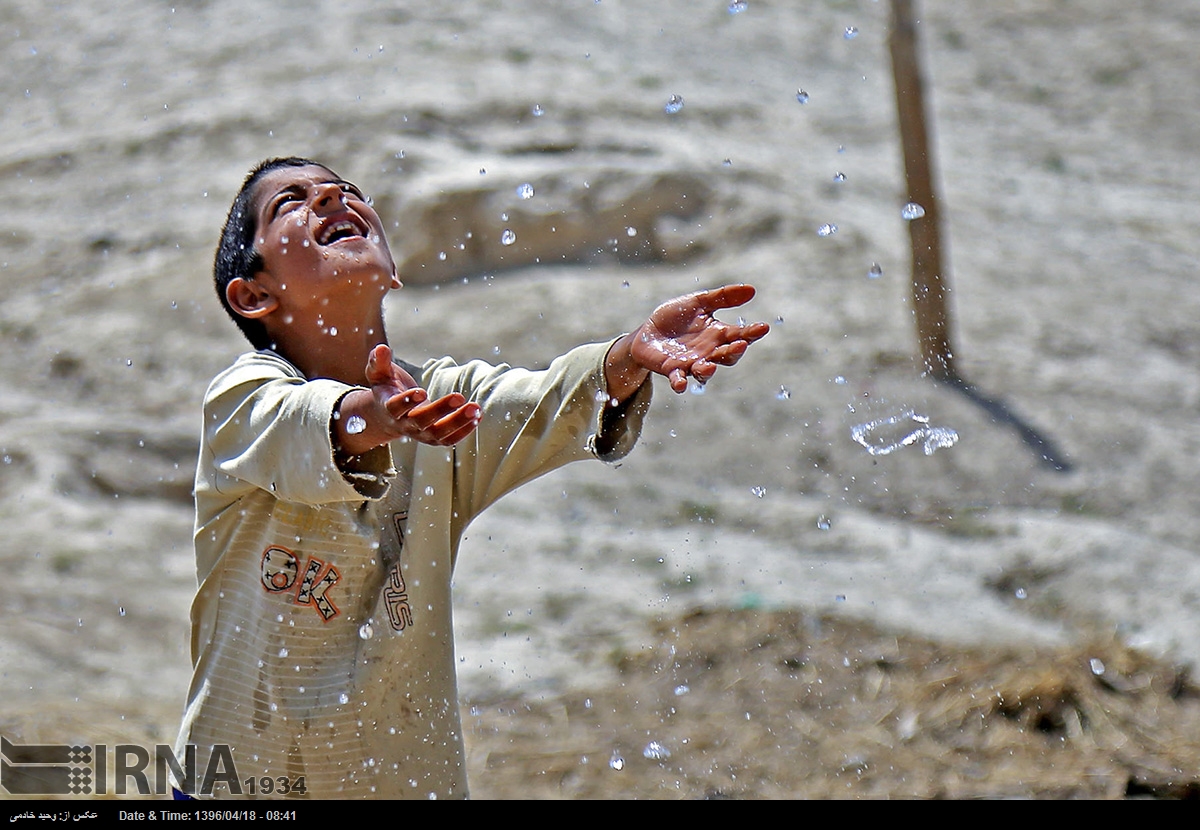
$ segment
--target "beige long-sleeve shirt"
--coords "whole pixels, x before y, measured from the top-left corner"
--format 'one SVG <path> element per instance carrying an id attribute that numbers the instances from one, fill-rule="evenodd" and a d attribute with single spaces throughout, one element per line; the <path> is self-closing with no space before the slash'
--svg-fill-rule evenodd
<path id="1" fill-rule="evenodd" d="M 451 449 L 398 440 L 359 459 L 354 469 L 338 468 L 329 427 L 338 402 L 352 387 L 330 380 L 307 380 L 294 366 L 271 352 L 247 353 L 214 380 L 207 392 L 196 491 L 195 546 L 199 586 L 192 610 L 193 681 L 175 755 L 181 760 L 195 746 L 194 779 L 176 785 L 200 795 L 215 780 L 215 796 L 279 796 L 284 789 L 313 798 L 362 797 L 465 797 L 467 788 L 455 674 L 450 581 L 462 533 L 473 518 L 508 491 L 572 460 L 598 456 L 596 435 L 605 429 L 603 460 L 616 460 L 633 448 L 652 386 L 645 383 L 614 423 L 605 423 L 605 344 L 581 345 L 539 372 L 442 358 L 413 371 L 432 400 L 456 390 L 484 407 L 475 433 Z"/>

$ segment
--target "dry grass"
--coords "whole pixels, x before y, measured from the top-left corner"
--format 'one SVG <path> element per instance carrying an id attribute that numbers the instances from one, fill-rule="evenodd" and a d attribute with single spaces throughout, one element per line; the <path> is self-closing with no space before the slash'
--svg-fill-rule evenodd
<path id="1" fill-rule="evenodd" d="M 476 702 L 464 716 L 475 798 L 1116 798 L 1142 795 L 1193 798 L 1200 797 L 1200 693 L 1184 671 L 1157 662 L 1112 640 L 1082 648 L 996 652 L 961 650 L 892 634 L 846 620 L 809 618 L 795 612 L 713 611 L 658 624 L 655 649 L 619 659 L 620 681 L 611 687 L 544 700 Z M 645 758 L 653 740 L 671 755 Z"/>

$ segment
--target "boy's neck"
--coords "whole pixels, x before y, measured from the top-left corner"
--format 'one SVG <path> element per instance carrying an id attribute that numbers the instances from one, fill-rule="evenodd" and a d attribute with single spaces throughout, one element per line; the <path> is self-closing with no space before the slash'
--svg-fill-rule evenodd
<path id="1" fill-rule="evenodd" d="M 365 369 L 370 351 L 378 344 L 388 344 L 381 312 L 366 324 L 335 323 L 324 320 L 319 327 L 315 322 L 308 325 L 291 325 L 275 331 L 268 327 L 274 344 L 273 350 L 298 368 L 308 379 L 325 378 L 339 381 L 350 385 L 361 386 L 365 383 Z"/>

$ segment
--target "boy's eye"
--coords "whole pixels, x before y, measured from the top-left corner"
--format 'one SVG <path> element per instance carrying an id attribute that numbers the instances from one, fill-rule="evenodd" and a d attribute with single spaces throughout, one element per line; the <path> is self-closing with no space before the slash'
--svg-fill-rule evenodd
<path id="1" fill-rule="evenodd" d="M 279 215 L 286 208 L 296 204 L 300 201 L 300 197 L 294 193 L 289 192 L 280 195 L 276 200 L 272 209 L 272 217 Z"/>
<path id="2" fill-rule="evenodd" d="M 373 200 L 370 196 L 364 195 L 362 191 L 354 185 L 348 183 L 344 183 L 340 186 L 343 192 L 363 202 L 368 205 L 373 205 Z"/>

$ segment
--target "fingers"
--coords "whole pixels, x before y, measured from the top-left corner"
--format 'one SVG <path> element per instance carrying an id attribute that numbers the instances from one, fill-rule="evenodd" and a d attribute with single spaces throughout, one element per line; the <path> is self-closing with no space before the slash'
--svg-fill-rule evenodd
<path id="1" fill-rule="evenodd" d="M 452 393 L 433 401 L 426 401 L 427 395 L 423 389 L 405 391 L 388 400 L 386 405 L 389 412 L 400 424 L 402 433 L 422 443 L 447 446 L 462 440 L 474 430 L 481 418 L 481 407 L 476 403 L 468 403 L 462 394 Z"/>
<path id="2" fill-rule="evenodd" d="M 746 284 L 735 284 L 700 292 L 696 295 L 696 299 L 707 312 L 711 313 L 720 309 L 737 307 L 746 304 L 754 297 L 756 292 L 753 286 Z"/>
<path id="3" fill-rule="evenodd" d="M 392 364 L 392 353 L 390 347 L 385 344 L 379 344 L 370 351 L 365 372 L 367 383 L 372 386 L 387 382 L 393 378 L 389 368 Z"/>
<path id="4" fill-rule="evenodd" d="M 670 386 L 674 392 L 679 393 L 686 391 L 688 386 L 687 373 L 681 368 L 676 368 L 668 372 L 667 376 Z"/>

